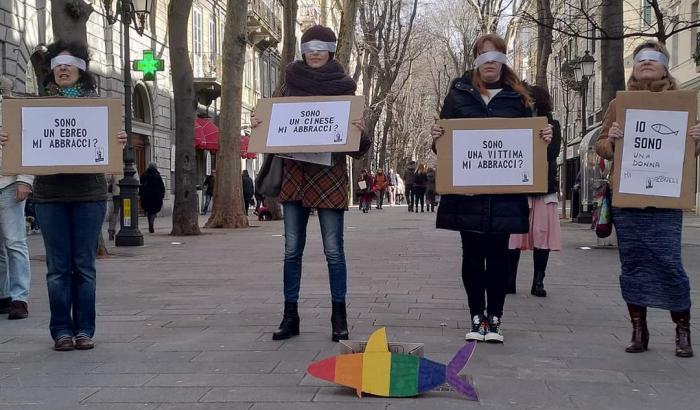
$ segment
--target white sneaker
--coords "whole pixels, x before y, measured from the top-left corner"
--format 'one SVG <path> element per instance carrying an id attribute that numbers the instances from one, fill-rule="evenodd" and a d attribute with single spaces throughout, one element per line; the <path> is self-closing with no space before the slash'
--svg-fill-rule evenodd
<path id="1" fill-rule="evenodd" d="M 501 322 L 500 318 L 494 315 L 489 317 L 487 330 L 486 334 L 484 338 L 485 341 L 491 343 L 503 343 L 504 339 L 501 330 Z"/>
<path id="2" fill-rule="evenodd" d="M 485 318 L 481 315 L 474 315 L 472 323 L 471 331 L 465 335 L 465 340 L 470 341 L 485 341 L 486 329 L 487 326 Z"/>

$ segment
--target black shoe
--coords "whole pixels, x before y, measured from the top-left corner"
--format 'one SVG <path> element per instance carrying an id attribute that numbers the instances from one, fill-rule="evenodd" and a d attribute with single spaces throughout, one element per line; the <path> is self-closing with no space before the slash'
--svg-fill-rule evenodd
<path id="1" fill-rule="evenodd" d="M 154 233 L 155 231 L 153 226 L 149 226 L 149 233 Z"/>
<path id="2" fill-rule="evenodd" d="M 340 340 L 349 340 L 349 335 L 347 323 L 347 319 L 346 306 L 345 302 L 332 302 L 332 314 L 331 318 L 332 328 L 332 341 L 337 342 Z"/>
<path id="3" fill-rule="evenodd" d="M 291 338 L 291 337 L 299 335 L 300 319 L 298 313 L 298 302 L 285 302 L 284 307 L 284 314 L 283 319 L 278 328 L 273 334 L 272 339 L 275 340 L 282 340 Z"/>
<path id="4" fill-rule="evenodd" d="M 487 332 L 484 339 L 486 342 L 493 343 L 503 343 L 504 339 L 501 332 L 501 321 L 499 317 L 491 314 L 488 318 L 488 325 Z"/>
<path id="5" fill-rule="evenodd" d="M 544 287 L 543 283 L 543 279 L 545 276 L 545 271 L 538 271 L 534 273 L 533 282 L 531 290 L 531 295 L 539 297 L 546 297 L 547 293 Z"/>
<path id="6" fill-rule="evenodd" d="M 7 297 L 8 298 L 0 298 L 0 314 L 5 314 L 9 312 L 10 311 L 11 303 L 12 302 L 11 298 Z"/>
<path id="7" fill-rule="evenodd" d="M 109 235 L 108 240 L 110 240 L 111 241 L 115 239 L 115 232 L 109 232 Z"/>
<path id="8" fill-rule="evenodd" d="M 8 319 L 11 320 L 15 320 L 24 319 L 28 317 L 28 310 L 27 303 L 22 301 L 13 301 L 10 307 Z"/>

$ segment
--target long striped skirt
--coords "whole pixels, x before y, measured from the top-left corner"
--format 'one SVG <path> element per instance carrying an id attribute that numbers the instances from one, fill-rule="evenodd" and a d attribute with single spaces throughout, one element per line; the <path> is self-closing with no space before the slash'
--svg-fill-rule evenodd
<path id="1" fill-rule="evenodd" d="M 647 209 L 613 208 L 612 213 L 617 235 L 621 265 L 620 284 L 623 298 L 629 304 L 651 307 L 674 311 L 684 311 L 691 307 L 689 280 L 681 261 L 682 211 L 673 209 Z"/>

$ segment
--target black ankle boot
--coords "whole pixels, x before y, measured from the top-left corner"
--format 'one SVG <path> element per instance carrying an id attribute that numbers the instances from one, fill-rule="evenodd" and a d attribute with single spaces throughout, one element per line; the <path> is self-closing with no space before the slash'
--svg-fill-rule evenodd
<path id="1" fill-rule="evenodd" d="M 538 297 L 546 297 L 548 292 L 544 289 L 543 280 L 545 276 L 545 271 L 535 271 L 533 278 L 533 282 L 531 290 L 531 294 Z"/>
<path id="2" fill-rule="evenodd" d="M 282 340 L 291 338 L 291 337 L 299 335 L 299 331 L 300 319 L 298 313 L 298 302 L 285 302 L 284 307 L 284 314 L 283 319 L 278 328 L 273 334 L 272 339 L 275 340 Z"/>
<path id="3" fill-rule="evenodd" d="M 647 310 L 645 306 L 641 306 L 628 304 L 628 309 L 633 329 L 632 338 L 631 336 L 630 344 L 626 347 L 625 351 L 629 353 L 640 353 L 645 351 L 648 349 L 649 341 L 649 334 L 646 319 Z"/>
<path id="4" fill-rule="evenodd" d="M 340 340 L 349 340 L 349 335 L 347 323 L 347 319 L 346 306 L 345 302 L 332 302 L 332 314 L 331 318 L 332 328 L 332 341 L 337 342 Z"/>
<path id="5" fill-rule="evenodd" d="M 687 310 L 682 312 L 671 312 L 672 319 L 676 324 L 676 348 L 675 352 L 676 356 L 685 358 L 689 357 L 693 357 L 693 352 L 690 334 L 690 311 Z"/>

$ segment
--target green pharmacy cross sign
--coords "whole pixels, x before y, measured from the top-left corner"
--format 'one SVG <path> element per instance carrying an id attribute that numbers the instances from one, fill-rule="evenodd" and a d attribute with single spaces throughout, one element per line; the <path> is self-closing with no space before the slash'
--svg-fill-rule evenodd
<path id="1" fill-rule="evenodd" d="M 136 71 L 143 72 L 144 74 L 143 81 L 152 81 L 155 79 L 155 75 L 157 71 L 164 71 L 164 59 L 155 59 L 153 51 L 149 50 L 143 50 L 143 58 L 140 60 L 135 60 L 133 63 L 133 69 Z"/>

